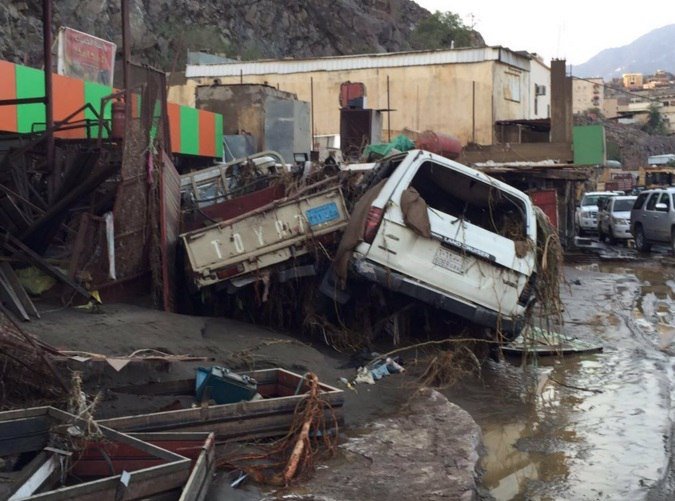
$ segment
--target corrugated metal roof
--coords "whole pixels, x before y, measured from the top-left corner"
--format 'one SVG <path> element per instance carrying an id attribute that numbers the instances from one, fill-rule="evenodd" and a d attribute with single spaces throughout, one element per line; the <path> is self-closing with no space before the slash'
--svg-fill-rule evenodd
<path id="1" fill-rule="evenodd" d="M 253 61 L 205 65 L 186 65 L 186 78 L 203 77 L 224 77 L 229 76 L 283 74 L 324 71 L 333 71 L 446 64 L 459 63 L 474 63 L 486 61 L 500 61 L 527 71 L 529 67 L 529 58 L 502 47 L 478 48 L 390 53 L 297 59 Z"/>

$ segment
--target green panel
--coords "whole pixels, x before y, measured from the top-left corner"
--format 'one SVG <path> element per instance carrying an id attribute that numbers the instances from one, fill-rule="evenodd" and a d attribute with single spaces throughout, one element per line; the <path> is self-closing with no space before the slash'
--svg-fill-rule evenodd
<path id="1" fill-rule="evenodd" d="M 215 154 L 218 159 L 222 159 L 223 155 L 223 116 L 220 114 L 215 114 Z"/>
<path id="2" fill-rule="evenodd" d="M 43 71 L 16 64 L 16 82 L 17 90 L 16 95 L 18 99 L 25 98 L 44 97 L 44 75 Z M 34 104 L 26 104 L 17 106 L 17 124 L 18 132 L 25 133 L 29 133 L 33 131 L 43 131 L 45 128 L 45 105 L 41 103 Z"/>
<path id="3" fill-rule="evenodd" d="M 580 165 L 604 165 L 606 161 L 605 133 L 604 126 L 600 125 L 588 125 L 586 126 L 577 126 L 573 127 L 573 137 L 574 163 Z"/>
<path id="4" fill-rule="evenodd" d="M 180 106 L 180 121 L 181 153 L 186 154 L 199 155 L 199 120 L 198 116 L 199 110 L 185 106 Z"/>
<path id="5" fill-rule="evenodd" d="M 85 103 L 91 104 L 98 114 L 101 112 L 101 99 L 112 94 L 112 88 L 104 85 L 93 82 L 85 81 L 84 84 L 84 93 Z M 103 118 L 107 120 L 111 120 L 111 108 L 112 102 L 108 100 L 103 111 Z M 98 119 L 97 115 L 88 108 L 85 108 L 85 119 L 90 120 L 96 120 Z M 98 137 L 98 126 L 92 126 L 89 130 L 90 137 L 94 138 Z M 105 129 L 101 132 L 103 137 L 107 137 L 107 133 Z"/>

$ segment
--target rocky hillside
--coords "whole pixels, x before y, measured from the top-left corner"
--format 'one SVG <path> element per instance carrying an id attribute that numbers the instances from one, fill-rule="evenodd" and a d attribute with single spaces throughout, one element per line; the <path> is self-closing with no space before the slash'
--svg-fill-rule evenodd
<path id="1" fill-rule="evenodd" d="M 648 157 L 654 155 L 666 154 L 675 152 L 675 135 L 651 135 L 641 130 L 639 126 L 635 125 L 620 124 L 612 120 L 599 120 L 580 115 L 574 118 L 575 125 L 603 124 L 605 128 L 608 160 L 619 160 L 626 169 L 635 169 L 645 165 Z"/>
<path id="2" fill-rule="evenodd" d="M 410 0 L 239 0 L 130 0 L 134 59 L 168 71 L 179 68 L 184 64 L 187 50 L 200 50 L 246 59 L 313 56 L 409 50 L 412 31 L 420 20 L 430 17 L 430 13 Z M 0 58 L 37 66 L 41 63 L 42 37 L 41 0 L 3 0 L 0 4 Z M 68 26 L 121 44 L 120 0 L 56 0 L 54 4 L 54 28 Z M 474 38 L 479 45 L 483 40 L 478 34 Z"/>
<path id="3" fill-rule="evenodd" d="M 624 73 L 635 72 L 646 74 L 653 74 L 659 69 L 675 73 L 675 23 L 652 31 L 625 46 L 603 50 L 584 64 L 573 67 L 574 76 L 585 77 L 603 77 L 606 81 L 620 76 Z"/>

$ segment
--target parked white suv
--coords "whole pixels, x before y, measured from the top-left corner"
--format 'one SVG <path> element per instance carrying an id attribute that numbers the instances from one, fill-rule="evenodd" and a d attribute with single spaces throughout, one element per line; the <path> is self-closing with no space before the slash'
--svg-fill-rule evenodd
<path id="1" fill-rule="evenodd" d="M 651 248 L 653 242 L 669 243 L 675 253 L 675 211 L 673 205 L 673 194 L 675 194 L 675 187 L 653 189 L 645 191 L 639 194 L 631 212 L 631 227 L 637 249 L 647 253 Z"/>
<path id="2" fill-rule="evenodd" d="M 636 196 L 615 196 L 607 199 L 598 213 L 598 232 L 600 241 L 604 240 L 605 236 L 609 238 L 610 243 L 614 243 L 617 240 L 625 240 L 633 238 L 630 229 L 630 220 L 631 210 L 637 198 Z"/>
<path id="3" fill-rule="evenodd" d="M 414 151 L 382 161 L 380 178 L 386 179 L 368 211 L 361 243 L 356 246 L 351 261 L 352 270 L 360 277 L 460 316 L 476 324 L 494 328 L 510 337 L 521 330 L 527 308 L 534 299 L 536 223 L 532 202 L 526 194 L 506 184 L 461 164 L 425 151 Z M 430 225 L 430 236 L 426 237 L 413 230 L 403 211 L 402 197 L 412 187 L 428 205 L 426 211 Z"/>
<path id="4" fill-rule="evenodd" d="M 577 207 L 575 214 L 575 221 L 576 227 L 580 236 L 590 232 L 595 233 L 598 228 L 598 222 L 597 218 L 598 212 L 598 200 L 604 197 L 611 197 L 616 196 L 616 193 L 604 191 L 606 192 L 588 192 L 583 195 L 579 207 Z"/>

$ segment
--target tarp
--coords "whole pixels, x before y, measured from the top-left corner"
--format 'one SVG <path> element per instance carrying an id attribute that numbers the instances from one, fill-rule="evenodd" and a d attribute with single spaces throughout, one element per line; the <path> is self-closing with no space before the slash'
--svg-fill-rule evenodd
<path id="1" fill-rule="evenodd" d="M 399 152 L 405 152 L 414 149 L 415 145 L 414 142 L 404 135 L 398 135 L 390 143 L 375 144 L 367 146 L 364 151 L 365 158 L 382 158 L 387 156 L 395 150 Z"/>

